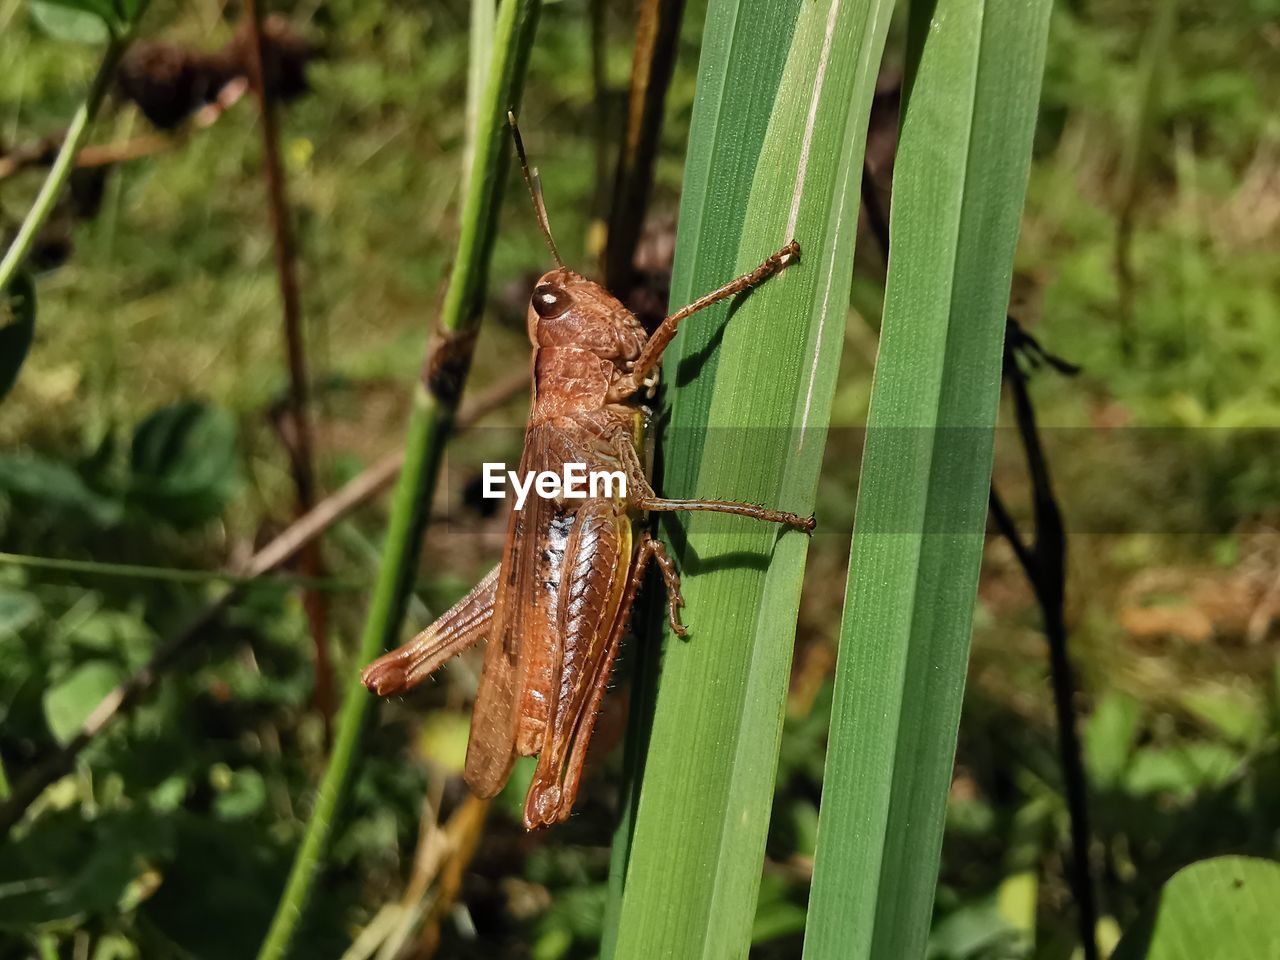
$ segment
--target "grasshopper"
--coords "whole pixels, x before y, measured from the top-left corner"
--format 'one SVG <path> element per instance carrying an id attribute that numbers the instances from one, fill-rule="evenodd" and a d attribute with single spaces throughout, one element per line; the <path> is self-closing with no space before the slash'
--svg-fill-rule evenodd
<path id="1" fill-rule="evenodd" d="M 682 637 L 680 579 L 662 544 L 642 525 L 647 512 L 713 510 L 812 532 L 815 518 L 733 501 L 659 498 L 647 481 L 638 449 L 647 415 L 640 398 L 655 385 L 660 358 L 683 320 L 703 309 L 755 287 L 799 259 L 799 245 L 793 240 L 749 271 L 666 317 L 651 335 L 625 306 L 601 286 L 566 267 L 553 240 L 535 169 L 531 172 L 514 115 L 509 116 L 515 147 L 538 222 L 556 265 L 535 284 L 526 317 L 532 349 L 532 399 L 520 465 L 522 475 L 570 463 L 585 464 L 588 470 L 623 472 L 626 493 L 577 499 L 532 497 L 522 510 L 511 510 L 501 562 L 464 598 L 408 643 L 371 663 L 362 673 L 363 682 L 375 695 L 397 695 L 417 685 L 452 657 L 487 638 L 482 672 L 472 716 L 464 776 L 473 793 L 490 798 L 505 786 L 517 756 L 539 756 L 523 809 L 526 830 L 553 824 L 569 817 L 578 789 L 588 744 L 630 614 L 648 565 L 656 562 L 667 590 L 667 616 L 672 630 Z"/>

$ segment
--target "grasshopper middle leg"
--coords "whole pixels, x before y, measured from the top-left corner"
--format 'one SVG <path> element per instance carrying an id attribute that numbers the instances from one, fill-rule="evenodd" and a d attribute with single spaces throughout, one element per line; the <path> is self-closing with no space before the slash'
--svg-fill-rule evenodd
<path id="1" fill-rule="evenodd" d="M 725 513 L 783 525 L 809 533 L 814 530 L 816 523 L 814 516 L 805 517 L 798 514 L 766 508 L 753 504 L 734 501 L 701 499 L 670 499 L 654 497 L 643 497 L 635 502 L 638 509 L 654 512 L 699 511 Z"/>

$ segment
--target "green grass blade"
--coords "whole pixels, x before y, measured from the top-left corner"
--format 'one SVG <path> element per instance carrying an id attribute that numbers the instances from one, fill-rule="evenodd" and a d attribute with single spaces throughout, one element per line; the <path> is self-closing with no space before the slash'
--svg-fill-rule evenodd
<path id="1" fill-rule="evenodd" d="M 889 0 L 832 0 L 779 5 L 724 1 L 710 6 L 686 175 L 672 301 L 685 301 L 751 268 L 794 236 L 803 246 L 802 264 L 764 285 L 732 311 L 725 306 L 692 319 L 663 367 L 673 400 L 663 487 L 667 496 L 710 496 L 749 500 L 803 513 L 813 505 L 847 312 L 865 127 L 891 6 Z M 669 525 L 681 564 L 690 640 L 667 643 L 624 885 L 615 957 L 742 956 L 748 947 L 767 831 L 807 538 L 762 524 L 703 515 Z"/>
<path id="2" fill-rule="evenodd" d="M 679 222 L 677 257 L 669 300 L 676 308 L 717 285 L 733 270 L 754 172 L 768 123 L 768 112 L 758 106 L 776 98 L 799 6 L 798 0 L 786 0 L 783 9 L 773 9 L 773 31 L 736 31 L 737 24 L 756 22 L 770 14 L 772 0 L 744 0 L 738 3 L 718 3 L 708 10 L 699 65 L 698 94 L 686 159 Z M 635 822 L 635 807 L 648 739 L 658 650 L 645 650 L 633 676 L 633 706 L 628 726 L 626 756 L 630 780 L 613 842 L 609 878 L 609 899 L 600 954 L 607 959 L 614 955 L 621 900 Z M 681 355 L 706 354 L 718 325 L 704 317 L 686 325 L 666 353 L 666 370 L 674 370 Z M 691 489 L 700 436 L 686 432 L 677 459 L 667 458 L 665 489 Z M 718 356 L 712 352 L 702 370 L 702 377 L 712 377 Z M 658 647 L 661 634 L 650 629 L 643 640 Z"/>
<path id="3" fill-rule="evenodd" d="M 539 0 L 503 0 L 498 13 L 492 58 L 480 110 L 481 119 L 463 210 L 458 252 L 439 321 L 441 337 L 423 382 L 416 383 L 405 445 L 405 459 L 395 491 L 376 584 L 356 661 L 364 664 L 398 642 L 436 482 L 462 384 L 470 363 L 470 345 L 479 320 L 509 156 L 507 111 L 518 105 L 540 6 Z M 277 960 L 285 956 L 319 872 L 339 808 L 351 778 L 371 697 L 354 674 L 346 690 L 330 761 L 318 791 L 305 834 L 274 917 L 259 954 L 259 960 Z"/>
<path id="4" fill-rule="evenodd" d="M 889 276 L 852 548 L 805 947 L 806 958 L 923 957 L 937 876 L 943 824 L 964 684 L 989 485 L 1006 309 L 1041 80 L 1049 9 L 1048 0 L 1011 3 L 941 0 L 913 3 L 901 138 L 895 170 Z"/>

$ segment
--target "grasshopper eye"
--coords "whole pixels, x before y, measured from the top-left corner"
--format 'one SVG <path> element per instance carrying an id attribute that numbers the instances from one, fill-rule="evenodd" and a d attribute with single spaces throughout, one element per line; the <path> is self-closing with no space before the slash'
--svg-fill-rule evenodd
<path id="1" fill-rule="evenodd" d="M 541 319 L 553 319 L 564 313 L 572 303 L 572 299 L 566 291 L 552 284 L 540 284 L 534 290 L 532 300 L 532 307 Z"/>

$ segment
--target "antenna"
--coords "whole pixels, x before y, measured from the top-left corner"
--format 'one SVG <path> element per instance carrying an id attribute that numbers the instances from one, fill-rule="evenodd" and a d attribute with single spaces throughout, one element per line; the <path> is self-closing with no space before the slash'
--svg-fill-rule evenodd
<path id="1" fill-rule="evenodd" d="M 559 267 L 566 268 L 559 254 L 550 230 L 548 218 L 543 200 L 541 186 L 537 170 L 530 168 L 515 115 L 509 109 L 507 117 L 513 133 L 514 141 L 522 172 L 530 194 L 538 223 L 555 260 Z"/>

